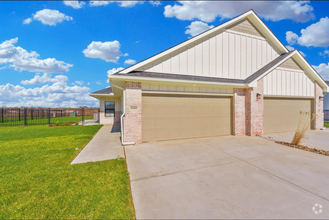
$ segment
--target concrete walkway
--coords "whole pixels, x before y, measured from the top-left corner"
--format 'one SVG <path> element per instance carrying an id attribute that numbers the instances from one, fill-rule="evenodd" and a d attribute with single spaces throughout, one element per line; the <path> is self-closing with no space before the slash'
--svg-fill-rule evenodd
<path id="1" fill-rule="evenodd" d="M 113 159 L 117 158 L 117 156 L 124 157 L 124 153 L 123 148 L 120 142 L 120 126 L 104 125 L 93 138 L 85 147 L 79 154 L 71 163 L 72 164 L 91 162 L 101 161 Z"/>

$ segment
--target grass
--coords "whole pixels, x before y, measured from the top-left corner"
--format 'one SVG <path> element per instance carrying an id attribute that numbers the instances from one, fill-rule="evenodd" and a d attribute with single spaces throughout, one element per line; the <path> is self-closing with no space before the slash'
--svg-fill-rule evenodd
<path id="1" fill-rule="evenodd" d="M 51 117 L 50 120 L 50 124 L 54 124 L 58 121 L 62 125 L 66 123 L 73 124 L 76 122 L 82 121 L 82 117 Z M 1 126 L 18 125 L 24 125 L 24 118 L 22 117 L 20 121 L 19 121 L 17 117 L 16 118 L 12 118 L 8 117 L 10 118 L 5 118 L 5 120 L 2 124 L 0 118 L 0 128 Z M 43 124 L 45 125 L 49 123 L 49 119 L 46 117 L 43 118 L 39 117 L 34 117 L 33 120 L 29 117 L 27 117 L 27 125 L 34 125 Z M 87 120 L 93 119 L 93 116 L 85 116 L 84 119 Z M 10 121 L 13 120 L 15 121 Z"/>
<path id="2" fill-rule="evenodd" d="M 324 127 L 328 127 L 329 129 L 329 122 L 324 122 Z"/>
<path id="3" fill-rule="evenodd" d="M 94 126 L 60 127 L 37 126 L 0 128 L 0 219 L 130 219 L 134 218 L 134 212 L 129 184 L 129 177 L 126 164 L 124 159 L 72 165 L 70 163 L 81 149 L 86 145 L 96 132 L 100 129 L 101 125 Z"/>

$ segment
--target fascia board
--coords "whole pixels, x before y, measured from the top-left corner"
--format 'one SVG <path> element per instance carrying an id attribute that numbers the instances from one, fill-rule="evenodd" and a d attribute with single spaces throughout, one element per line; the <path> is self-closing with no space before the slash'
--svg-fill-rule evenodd
<path id="1" fill-rule="evenodd" d="M 225 83 L 215 82 L 195 81 L 178 80 L 170 79 L 157 78 L 147 77 L 132 77 L 120 75 L 113 75 L 109 76 L 109 79 L 119 79 L 127 81 L 149 82 L 157 82 L 162 83 L 160 82 L 171 83 L 190 84 L 203 85 L 222 86 L 237 87 L 242 88 L 246 88 L 247 86 L 247 84 L 239 83 Z"/>

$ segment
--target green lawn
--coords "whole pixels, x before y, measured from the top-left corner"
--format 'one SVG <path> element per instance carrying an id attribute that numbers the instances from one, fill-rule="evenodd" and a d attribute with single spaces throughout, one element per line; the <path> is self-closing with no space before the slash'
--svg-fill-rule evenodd
<path id="1" fill-rule="evenodd" d="M 50 120 L 50 124 L 54 125 L 56 121 L 61 122 L 59 123 L 63 125 L 66 123 L 73 124 L 76 122 L 82 121 L 82 117 L 81 116 L 79 117 L 51 117 Z M 25 124 L 23 116 L 19 122 L 18 117 L 14 118 L 12 118 L 8 117 L 10 118 L 5 118 L 3 123 L 2 123 L 0 118 L 0 127 L 2 126 L 17 125 L 15 126 L 23 125 Z M 34 125 L 43 124 L 45 125 L 49 123 L 49 119 L 46 117 L 43 118 L 39 117 L 34 117 L 33 120 L 29 117 L 26 119 L 27 125 Z M 93 119 L 93 116 L 85 116 L 84 119 L 87 120 Z"/>
<path id="2" fill-rule="evenodd" d="M 329 129 L 329 122 L 324 122 L 324 127 L 328 127 Z"/>
<path id="3" fill-rule="evenodd" d="M 0 127 L 0 219 L 130 219 L 134 218 L 134 210 L 131 197 L 129 178 L 125 159 L 72 165 L 70 163 L 81 149 L 86 145 L 96 132 L 100 129 L 101 125 L 93 126 L 59 127 L 36 126 L 20 127 Z"/>

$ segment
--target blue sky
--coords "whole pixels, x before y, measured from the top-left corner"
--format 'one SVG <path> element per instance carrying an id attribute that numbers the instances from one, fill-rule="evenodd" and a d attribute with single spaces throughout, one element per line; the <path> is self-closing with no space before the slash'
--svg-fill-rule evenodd
<path id="1" fill-rule="evenodd" d="M 68 2 L 60 1 L 34 2 L 16 1 L 6 2 L 0 1 L 1 24 L 0 47 L 0 106 L 68 107 L 83 106 L 98 106 L 98 101 L 87 94 L 110 86 L 107 82 L 107 74 L 126 67 L 164 50 L 214 26 L 218 25 L 250 9 L 254 9 L 282 43 L 291 49 L 295 48 L 303 52 L 310 63 L 325 79 L 329 81 L 329 11 L 329 2 L 302 2 L 294 1 L 280 2 L 274 1 L 238 2 L 234 1 L 228 2 L 219 1 L 201 2 L 152 1 L 144 2 L 133 1 L 115 2 L 98 1 L 94 2 L 72 1 Z"/>

